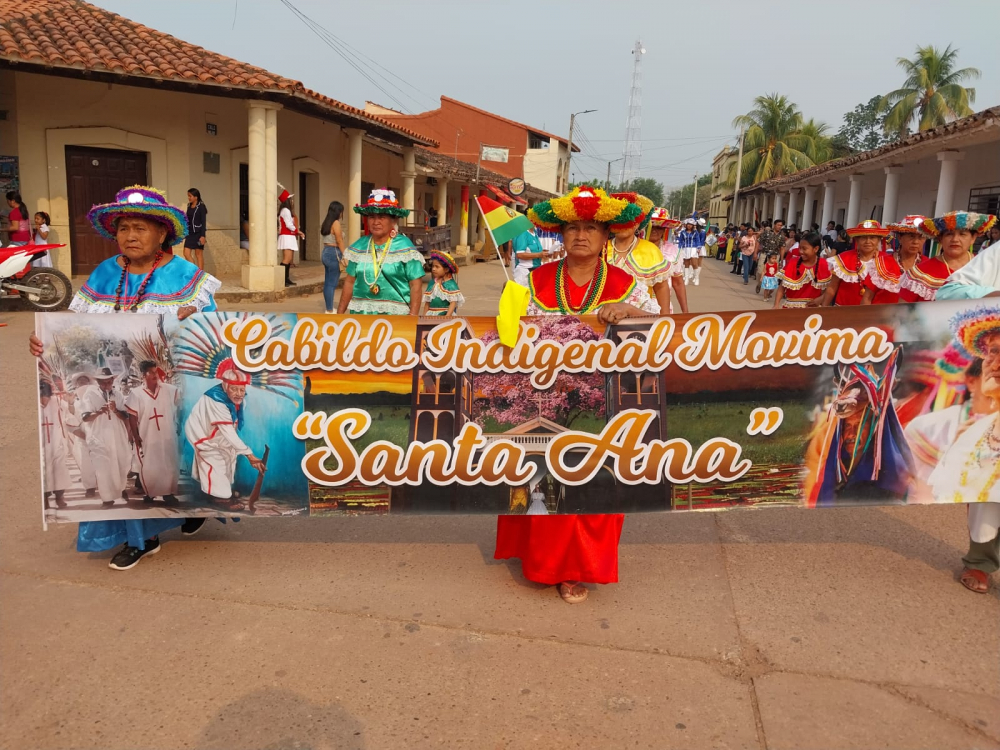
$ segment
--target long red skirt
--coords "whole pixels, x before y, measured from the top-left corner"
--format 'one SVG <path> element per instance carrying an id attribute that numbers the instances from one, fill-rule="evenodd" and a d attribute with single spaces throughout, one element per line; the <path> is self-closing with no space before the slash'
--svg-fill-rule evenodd
<path id="1" fill-rule="evenodd" d="M 614 583 L 618 581 L 618 547 L 624 519 L 624 514 L 588 514 L 584 515 L 503 515 L 498 517 L 495 559 L 521 558 L 524 577 L 529 580 L 549 585 L 553 585 L 566 581 L 577 581 L 589 583 Z"/>

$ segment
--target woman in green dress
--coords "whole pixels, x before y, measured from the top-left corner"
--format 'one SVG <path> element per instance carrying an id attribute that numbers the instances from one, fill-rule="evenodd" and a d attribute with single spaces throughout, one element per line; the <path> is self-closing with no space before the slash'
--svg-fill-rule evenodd
<path id="1" fill-rule="evenodd" d="M 400 206 L 393 191 L 383 188 L 373 190 L 366 203 L 353 207 L 355 212 L 366 217 L 370 234 L 362 237 L 346 249 L 345 257 L 348 263 L 337 312 L 341 314 L 402 315 L 418 315 L 422 296 L 422 286 L 425 273 L 422 256 L 409 239 L 397 231 L 398 219 L 409 215 L 409 210 Z"/>

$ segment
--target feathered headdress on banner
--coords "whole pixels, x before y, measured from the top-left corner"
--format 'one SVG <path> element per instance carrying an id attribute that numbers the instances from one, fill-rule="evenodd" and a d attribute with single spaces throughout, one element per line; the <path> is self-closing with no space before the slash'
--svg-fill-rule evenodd
<path id="1" fill-rule="evenodd" d="M 233 319 L 244 321 L 252 317 L 265 317 L 271 325 L 272 336 L 289 333 L 290 327 L 277 315 L 264 315 L 252 313 L 210 313 L 190 318 L 188 325 L 179 333 L 174 344 L 174 350 L 177 354 L 176 373 L 219 380 L 234 368 L 230 348 L 223 343 L 222 332 L 224 325 Z M 297 403 L 303 387 L 303 378 L 301 372 L 271 371 L 249 373 L 249 385 L 278 395 Z"/>

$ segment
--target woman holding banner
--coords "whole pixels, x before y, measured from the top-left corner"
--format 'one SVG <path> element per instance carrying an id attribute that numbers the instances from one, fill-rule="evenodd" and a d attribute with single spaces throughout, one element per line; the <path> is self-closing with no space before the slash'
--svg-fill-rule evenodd
<path id="1" fill-rule="evenodd" d="M 422 300 L 425 271 L 422 257 L 408 237 L 399 233 L 397 227 L 399 218 L 407 216 L 411 211 L 400 206 L 393 191 L 386 188 L 374 189 L 365 204 L 353 207 L 355 212 L 367 218 L 370 235 L 362 237 L 347 248 L 344 256 L 348 263 L 337 312 L 359 315 L 418 315 Z"/>
<path id="2" fill-rule="evenodd" d="M 634 203 L 607 195 L 603 190 L 580 185 L 565 196 L 538 204 L 527 212 L 532 222 L 543 229 L 561 231 L 566 254 L 564 259 L 532 269 L 529 278 L 530 301 L 527 314 L 596 315 L 602 323 L 616 323 L 627 318 L 655 314 L 660 309 L 655 299 L 627 272 L 608 263 L 604 255 L 612 226 L 636 222 L 641 210 Z M 504 515 L 498 518 L 495 559 L 521 558 L 524 576 L 529 580 L 558 587 L 561 598 L 568 603 L 578 603 L 587 599 L 588 591 L 584 583 L 612 583 L 618 580 L 618 544 L 624 519 L 623 514 Z"/>

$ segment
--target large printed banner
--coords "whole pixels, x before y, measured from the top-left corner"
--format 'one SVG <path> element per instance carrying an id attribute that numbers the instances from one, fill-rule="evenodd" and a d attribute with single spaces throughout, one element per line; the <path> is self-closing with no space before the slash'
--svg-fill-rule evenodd
<path id="1" fill-rule="evenodd" d="M 551 317 L 524 320 L 516 347 L 501 346 L 492 319 L 211 313 L 178 320 L 147 315 L 95 316 L 39 313 L 36 326 L 45 348 L 38 365 L 44 518 L 50 522 L 171 516 L 272 516 L 407 513 L 588 513 L 715 509 L 762 505 L 805 506 L 1000 501 L 996 459 L 982 461 L 997 418 L 983 391 L 996 393 L 998 372 L 981 373 L 952 339 L 948 320 L 978 302 L 688 315 L 638 319 L 606 327 L 593 318 Z"/>

